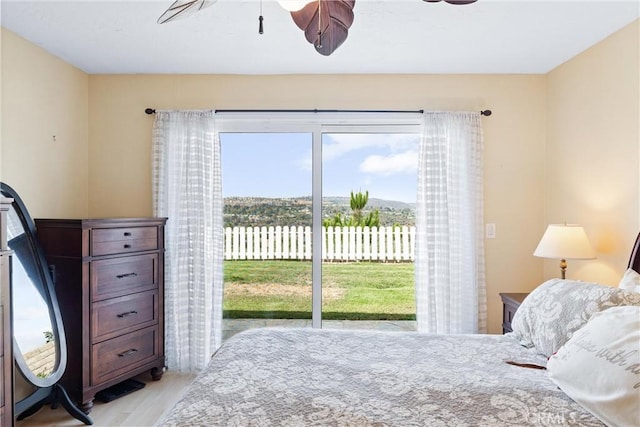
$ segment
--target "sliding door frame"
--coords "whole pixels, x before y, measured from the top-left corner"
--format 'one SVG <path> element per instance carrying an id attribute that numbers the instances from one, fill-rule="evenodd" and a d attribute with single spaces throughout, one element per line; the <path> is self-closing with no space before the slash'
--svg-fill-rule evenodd
<path id="1" fill-rule="evenodd" d="M 372 113 L 301 113 L 279 112 L 251 113 L 235 112 L 233 113 L 216 113 L 216 132 L 221 133 L 295 133 L 312 135 L 312 328 L 322 328 L 322 199 L 322 138 L 324 134 L 337 134 L 341 133 L 364 134 L 368 133 L 375 134 L 423 134 L 423 115 L 419 113 L 376 112 Z"/>

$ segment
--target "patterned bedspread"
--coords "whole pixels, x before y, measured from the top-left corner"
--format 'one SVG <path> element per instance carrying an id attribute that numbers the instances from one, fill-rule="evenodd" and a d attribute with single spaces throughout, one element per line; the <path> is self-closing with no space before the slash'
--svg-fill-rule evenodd
<path id="1" fill-rule="evenodd" d="M 504 362 L 508 360 L 545 365 L 546 359 L 519 345 L 511 335 L 430 335 L 406 332 L 265 328 L 246 331 L 231 338 L 217 351 L 206 370 L 200 373 L 181 400 L 169 411 L 160 424 L 168 426 L 504 426 L 530 425 L 539 426 L 560 425 L 603 426 L 598 420 L 569 398 L 548 379 L 546 371 L 515 366 Z"/>

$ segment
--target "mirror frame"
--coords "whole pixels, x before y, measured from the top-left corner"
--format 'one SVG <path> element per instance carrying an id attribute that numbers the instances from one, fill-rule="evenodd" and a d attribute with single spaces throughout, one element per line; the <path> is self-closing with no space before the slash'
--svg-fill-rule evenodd
<path id="1" fill-rule="evenodd" d="M 28 366 L 14 335 L 13 339 L 14 347 L 14 359 L 23 377 L 32 385 L 39 388 L 53 387 L 62 377 L 66 368 L 67 361 L 66 340 L 61 314 L 54 288 L 53 280 L 43 251 L 36 237 L 35 225 L 19 195 L 11 187 L 4 183 L 0 183 L 0 192 L 6 197 L 13 198 L 12 207 L 20 220 L 34 256 L 38 273 L 42 281 L 45 298 L 45 302 L 49 309 L 49 314 L 51 321 L 56 349 L 56 361 L 52 374 L 44 378 L 36 376 Z M 16 402 L 16 407 L 22 402 L 27 403 L 34 394 L 38 394 L 36 390 L 22 401 Z M 12 282 L 12 290 L 16 284 Z"/>

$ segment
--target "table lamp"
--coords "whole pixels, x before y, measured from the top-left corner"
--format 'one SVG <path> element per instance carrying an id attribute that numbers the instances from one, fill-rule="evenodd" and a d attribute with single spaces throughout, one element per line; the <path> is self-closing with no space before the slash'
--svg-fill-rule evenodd
<path id="1" fill-rule="evenodd" d="M 574 224 L 549 224 L 533 255 L 539 257 L 556 259 L 560 259 L 561 278 L 565 279 L 567 263 L 567 259 L 587 260 L 596 258 L 595 253 L 582 226 Z"/>

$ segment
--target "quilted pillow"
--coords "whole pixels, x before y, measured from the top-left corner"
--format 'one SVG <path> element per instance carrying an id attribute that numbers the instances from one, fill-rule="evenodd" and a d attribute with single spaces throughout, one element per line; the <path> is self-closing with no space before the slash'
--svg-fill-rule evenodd
<path id="1" fill-rule="evenodd" d="M 618 288 L 640 293 L 640 274 L 632 269 L 628 269 L 623 276 L 618 286 Z"/>
<path id="2" fill-rule="evenodd" d="M 586 323 L 594 313 L 599 312 L 611 307 L 631 305 L 640 307 L 640 294 L 599 284 L 558 279 L 552 279 L 540 285 L 526 297 L 514 316 L 512 323 L 513 334 L 525 347 L 535 347 L 537 352 L 548 357 L 554 353 L 566 342 L 571 338 L 572 334 Z"/>
<path id="3" fill-rule="evenodd" d="M 576 332 L 556 353 L 549 358 L 547 369 L 551 380 L 570 397 L 609 426 L 640 426 L 640 307 L 614 307 L 594 314 L 587 324 Z"/>

